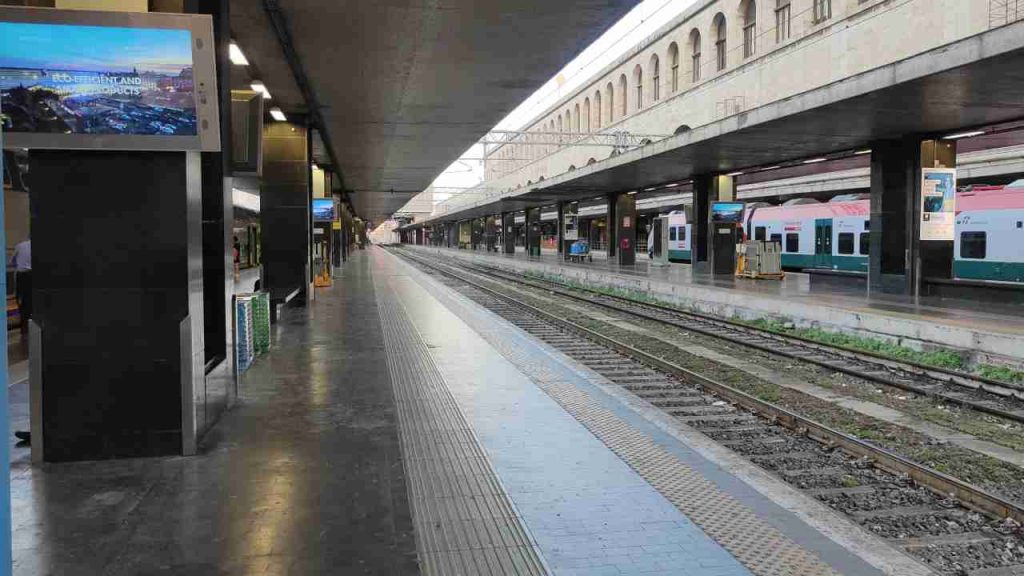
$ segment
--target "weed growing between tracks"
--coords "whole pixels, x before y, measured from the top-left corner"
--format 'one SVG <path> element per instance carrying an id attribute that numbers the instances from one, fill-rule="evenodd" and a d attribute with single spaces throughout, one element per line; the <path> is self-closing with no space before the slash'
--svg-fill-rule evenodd
<path id="1" fill-rule="evenodd" d="M 728 320 L 775 333 L 801 337 L 827 345 L 836 345 L 930 366 L 955 370 L 971 371 L 967 366 L 961 354 L 954 350 L 940 348 L 924 351 L 902 346 L 881 338 L 858 336 L 816 328 L 801 328 L 784 319 L 762 318 L 750 320 L 735 316 Z M 555 275 L 528 271 L 522 276 L 557 283 L 571 289 L 593 292 L 630 299 L 638 302 L 665 306 L 685 312 L 702 312 L 672 301 L 656 298 L 643 291 L 586 284 Z M 980 363 L 973 367 L 973 373 L 982 377 L 1001 382 L 1024 385 L 1024 371 L 998 365 Z"/>

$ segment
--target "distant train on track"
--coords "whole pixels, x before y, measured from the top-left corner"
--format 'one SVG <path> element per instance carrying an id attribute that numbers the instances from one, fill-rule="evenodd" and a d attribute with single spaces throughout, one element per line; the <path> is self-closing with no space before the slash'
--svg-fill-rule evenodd
<path id="1" fill-rule="evenodd" d="M 782 264 L 785 269 L 797 270 L 812 268 L 867 272 L 870 246 L 870 202 L 865 195 L 842 195 L 826 203 L 798 200 L 779 206 L 756 203 L 749 203 L 742 219 L 745 238 L 780 242 L 783 250 Z M 1024 179 L 1007 186 L 977 186 L 957 192 L 953 276 L 960 279 L 1012 282 L 1024 282 Z M 688 262 L 691 258 L 692 227 L 684 211 L 674 211 L 669 214 L 669 257 L 671 261 Z"/>

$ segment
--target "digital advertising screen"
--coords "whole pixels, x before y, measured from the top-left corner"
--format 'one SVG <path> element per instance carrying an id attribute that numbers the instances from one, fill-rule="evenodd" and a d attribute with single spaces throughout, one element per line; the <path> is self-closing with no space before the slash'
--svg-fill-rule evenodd
<path id="1" fill-rule="evenodd" d="M 0 14 L 0 118 L 8 145 L 30 148 L 193 149 L 211 150 L 211 145 L 200 141 L 214 136 L 219 150 L 219 126 L 209 122 L 217 116 L 211 43 L 204 51 L 197 48 L 206 44 L 194 41 L 194 27 L 202 28 L 203 21 L 157 14 L 121 15 L 75 11 L 2 8 Z M 197 72 L 196 53 L 201 53 L 202 70 Z"/>
<path id="2" fill-rule="evenodd" d="M 0 22 L 0 89 L 5 131 L 17 132 L 80 134 L 157 135 L 197 135 L 197 122 L 190 32 L 186 30 L 85 26 L 12 22 Z"/>
<path id="3" fill-rule="evenodd" d="M 313 221 L 328 222 L 335 220 L 335 216 L 336 212 L 335 207 L 335 203 L 333 199 L 313 199 L 312 204 Z"/>
<path id="4" fill-rule="evenodd" d="M 712 204 L 711 211 L 711 218 L 712 222 L 725 223 L 741 223 L 743 219 L 743 214 L 745 207 L 745 203 L 741 202 L 717 202 Z"/>

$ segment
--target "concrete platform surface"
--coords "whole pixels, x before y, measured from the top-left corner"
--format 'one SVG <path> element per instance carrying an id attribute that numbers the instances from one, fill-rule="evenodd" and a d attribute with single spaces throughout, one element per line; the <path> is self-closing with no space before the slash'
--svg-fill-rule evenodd
<path id="1" fill-rule="evenodd" d="M 419 574 L 694 575 L 925 575 L 923 567 L 803 495 L 716 452 L 716 448 L 649 407 L 430 276 L 376 247 L 353 255 L 333 287 L 320 290 L 308 308 L 286 307 L 274 334 L 274 347 L 241 378 L 239 402 L 203 441 L 199 456 L 31 466 L 26 448 L 15 447 L 12 473 L 15 575 L 239 574 Z M 23 427 L 27 416 L 27 391 L 16 386 L 12 391 L 12 424 Z"/>

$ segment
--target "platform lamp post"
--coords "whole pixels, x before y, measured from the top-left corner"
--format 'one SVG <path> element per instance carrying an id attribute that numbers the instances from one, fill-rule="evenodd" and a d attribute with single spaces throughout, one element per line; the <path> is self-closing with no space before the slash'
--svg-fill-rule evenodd
<path id="1" fill-rule="evenodd" d="M 3 441 L 0 444 L 0 575 L 12 574 L 12 563 L 10 465 L 9 442 Z M 8 370 L 6 353 L 0 361 L 0 373 L 3 379 L 0 388 L 0 432 L 5 434 L 9 433 L 9 405 L 7 376 Z M 0 290 L 6 294 L 6 257 L 0 260 Z M 7 349 L 7 333 L 5 329 L 0 337 L 0 344 L 3 350 Z M 0 229 L 0 247 L 6 247 L 6 233 L 5 229 Z M 5 172 L 3 154 L 0 153 L 0 176 Z M 4 203 L 0 201 L 0 222 L 5 218 L 4 209 Z M 0 152 L 3 149 L 3 129 L 0 123 Z"/>

